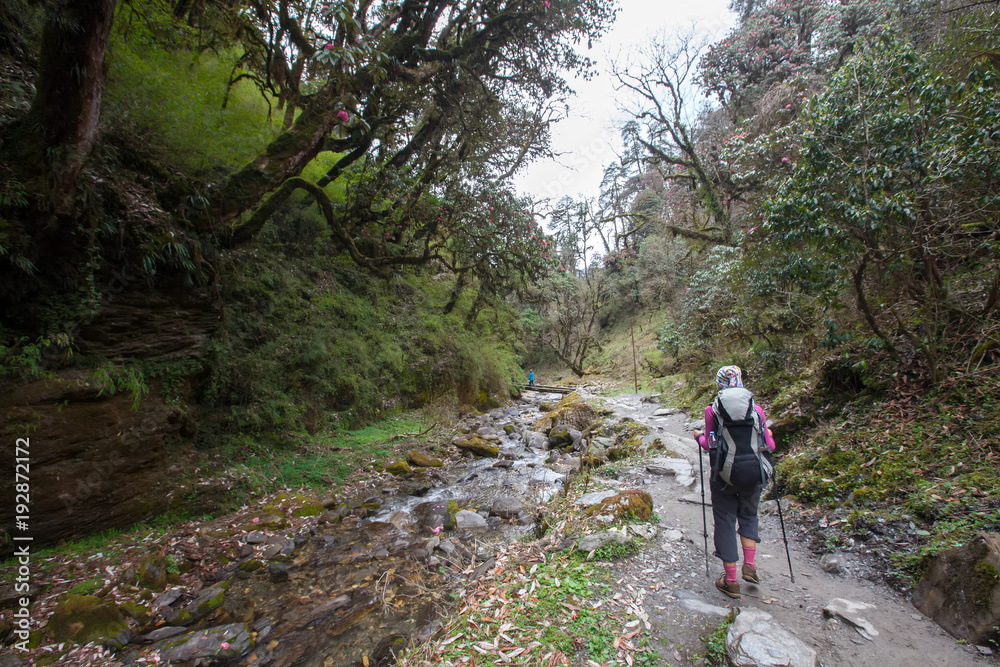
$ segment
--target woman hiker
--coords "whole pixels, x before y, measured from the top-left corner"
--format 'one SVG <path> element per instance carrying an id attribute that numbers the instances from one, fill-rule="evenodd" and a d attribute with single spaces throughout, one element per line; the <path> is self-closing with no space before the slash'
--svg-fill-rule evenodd
<path id="1" fill-rule="evenodd" d="M 738 559 L 736 534 L 738 534 L 743 556 L 742 579 L 757 585 L 760 581 L 755 564 L 756 545 L 760 540 L 758 534 L 758 507 L 763 484 L 759 483 L 738 488 L 725 482 L 713 465 L 710 477 L 711 502 L 714 521 L 714 555 L 723 561 L 724 573 L 715 583 L 717 588 L 730 598 L 737 599 L 741 596 L 736 567 Z M 721 416 L 716 416 L 713 404 L 705 408 L 705 431 L 695 430 L 694 437 L 703 449 L 708 450 L 716 443 L 710 441 L 709 432 L 715 432 L 716 436 L 721 437 Z M 726 389 L 743 387 L 740 367 L 734 366 L 721 367 L 715 376 L 720 399 Z M 765 413 L 759 405 L 753 404 L 760 421 L 753 421 L 762 431 L 768 452 L 774 452 L 775 445 L 771 432 L 767 429 Z M 765 464 L 770 472 L 770 461 Z M 737 392 L 745 396 L 746 392 Z"/>

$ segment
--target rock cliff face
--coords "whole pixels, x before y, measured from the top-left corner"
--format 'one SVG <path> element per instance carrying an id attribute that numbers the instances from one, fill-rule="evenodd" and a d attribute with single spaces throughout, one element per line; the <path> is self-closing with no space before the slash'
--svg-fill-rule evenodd
<path id="1" fill-rule="evenodd" d="M 48 379 L 0 385 L 0 435 L 8 471 L 14 471 L 14 445 L 18 438 L 28 438 L 30 457 L 30 533 L 36 545 L 77 538 L 112 527 L 126 527 L 177 506 L 195 489 L 193 450 L 185 440 L 186 412 L 181 406 L 167 404 L 159 395 L 157 382 L 149 382 L 150 391 L 134 411 L 130 395 L 104 395 L 87 372 L 69 368 Z M 137 288 L 108 296 L 97 319 L 80 327 L 74 337 L 81 353 L 96 354 L 113 360 L 181 359 L 199 356 L 215 329 L 219 317 L 207 295 L 188 292 L 183 296 L 144 293 Z M 0 522 L 9 533 L 14 528 L 13 475 L 7 474 L 0 485 L 0 493 L 6 502 L 0 503 Z"/>
<path id="2" fill-rule="evenodd" d="M 112 359 L 177 359 L 199 356 L 217 328 L 221 314 L 211 295 L 206 291 L 180 288 L 166 292 L 149 292 L 144 285 L 134 280 L 116 294 L 109 286 L 99 317 L 81 326 L 75 338 L 83 354 L 96 354 Z"/>

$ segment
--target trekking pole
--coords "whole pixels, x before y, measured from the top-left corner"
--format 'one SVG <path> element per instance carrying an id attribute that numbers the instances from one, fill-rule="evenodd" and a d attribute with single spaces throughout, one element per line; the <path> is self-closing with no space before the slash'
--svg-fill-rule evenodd
<path id="1" fill-rule="evenodd" d="M 775 475 L 774 480 L 774 493 L 778 509 L 779 519 L 781 527 L 783 540 L 786 552 L 786 556 L 788 563 L 791 583 L 795 582 L 788 546 L 788 542 L 780 503 L 780 496 L 778 490 L 777 478 Z"/>
<path id="2" fill-rule="evenodd" d="M 699 469 L 700 473 L 699 484 L 701 488 L 701 505 L 703 517 L 704 556 L 705 555 L 706 576 L 710 578 L 709 563 L 707 549 L 707 522 L 705 504 L 704 475 L 702 455 L 702 448 L 697 438 L 695 438 L 699 454 Z"/>

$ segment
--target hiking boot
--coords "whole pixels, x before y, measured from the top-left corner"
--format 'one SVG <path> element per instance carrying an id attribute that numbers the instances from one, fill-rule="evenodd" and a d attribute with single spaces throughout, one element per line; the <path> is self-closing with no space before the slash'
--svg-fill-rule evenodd
<path id="1" fill-rule="evenodd" d="M 730 582 L 726 580 L 724 573 L 715 583 L 717 589 L 727 596 L 733 599 L 740 599 L 741 595 L 740 590 L 740 585 L 738 581 L 734 581 Z"/>
<path id="2" fill-rule="evenodd" d="M 755 584 L 759 584 L 760 580 L 755 567 L 744 564 L 742 567 L 742 578 L 746 581 Z"/>

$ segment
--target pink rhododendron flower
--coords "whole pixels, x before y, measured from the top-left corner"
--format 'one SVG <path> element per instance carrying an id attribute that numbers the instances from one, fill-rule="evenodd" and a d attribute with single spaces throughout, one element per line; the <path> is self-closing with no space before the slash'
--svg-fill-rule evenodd
<path id="1" fill-rule="evenodd" d="M 337 113 L 337 116 L 341 121 L 346 123 L 349 119 L 349 114 L 346 110 L 342 110 Z"/>
<path id="2" fill-rule="evenodd" d="M 230 644 L 227 642 L 223 642 L 220 644 L 220 648 L 221 648 L 224 650 L 230 648 Z"/>
<path id="3" fill-rule="evenodd" d="M 787 157 L 783 157 L 782 160 L 782 164 L 786 164 L 789 162 L 789 158 Z"/>
<path id="4" fill-rule="evenodd" d="M 337 47 L 333 44 L 331 43 L 329 43 L 324 46 L 325 51 L 326 50 L 333 50 Z"/>
<path id="5" fill-rule="evenodd" d="M 789 110 L 793 107 L 792 106 L 791 104 L 787 104 L 785 108 L 787 109 L 785 110 Z"/>
<path id="6" fill-rule="evenodd" d="M 260 520 L 259 517 L 255 517 L 252 519 L 252 523 L 255 524 L 259 523 Z"/>

